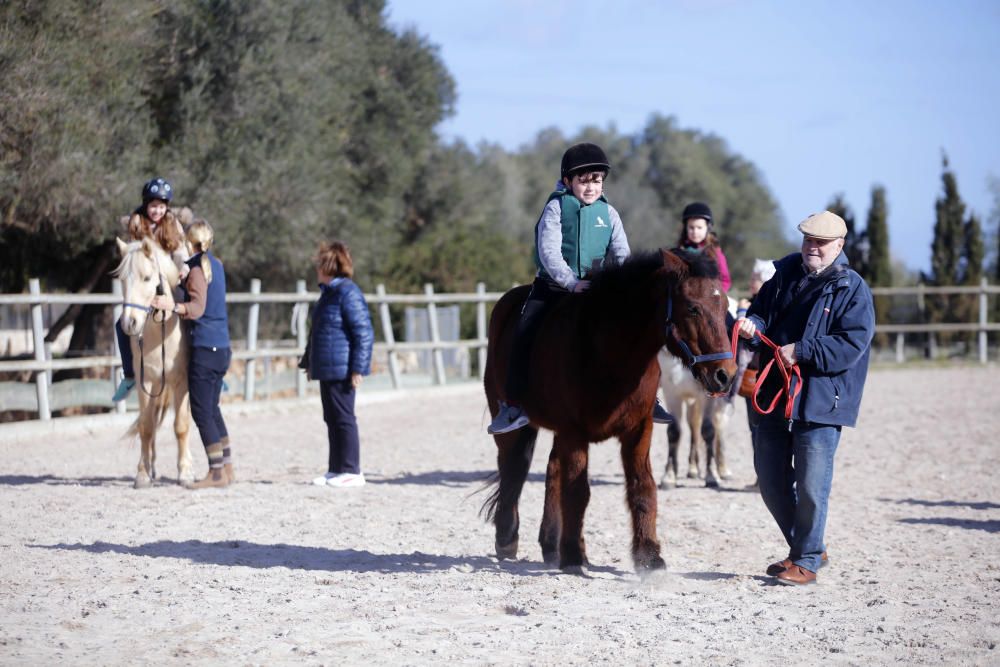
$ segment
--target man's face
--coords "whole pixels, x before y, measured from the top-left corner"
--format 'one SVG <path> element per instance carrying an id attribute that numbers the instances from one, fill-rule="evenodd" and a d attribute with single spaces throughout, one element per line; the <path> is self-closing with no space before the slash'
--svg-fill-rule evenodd
<path id="1" fill-rule="evenodd" d="M 839 255 L 844 245 L 844 238 L 830 239 L 820 239 L 812 236 L 804 235 L 801 248 L 803 263 L 810 272 L 820 271 L 831 265 Z"/>
<path id="2" fill-rule="evenodd" d="M 604 176 L 603 172 L 587 172 L 589 173 L 576 174 L 571 178 L 563 178 L 564 182 L 571 190 L 574 195 L 585 205 L 589 205 L 595 202 L 601 195 L 603 191 L 603 184 Z"/>

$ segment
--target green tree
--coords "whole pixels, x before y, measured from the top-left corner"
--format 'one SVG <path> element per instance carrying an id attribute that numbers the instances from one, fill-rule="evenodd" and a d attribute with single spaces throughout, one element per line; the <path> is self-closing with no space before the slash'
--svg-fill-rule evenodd
<path id="1" fill-rule="evenodd" d="M 827 205 L 827 209 L 843 218 L 847 227 L 847 233 L 843 250 L 852 268 L 867 280 L 869 272 L 867 265 L 868 259 L 868 241 L 866 232 L 857 230 L 855 215 L 845 199 L 843 193 L 836 193 Z"/>
<path id="2" fill-rule="evenodd" d="M 868 213 L 865 232 L 868 241 L 867 274 L 866 279 L 871 287 L 887 287 L 892 285 L 892 268 L 889 249 L 889 238 L 887 221 L 888 213 L 885 188 L 876 184 L 871 191 L 871 201 Z M 875 296 L 876 323 L 883 324 L 891 321 L 891 298 L 887 296 Z M 888 342 L 885 334 L 879 334 L 877 344 L 882 347 Z"/>

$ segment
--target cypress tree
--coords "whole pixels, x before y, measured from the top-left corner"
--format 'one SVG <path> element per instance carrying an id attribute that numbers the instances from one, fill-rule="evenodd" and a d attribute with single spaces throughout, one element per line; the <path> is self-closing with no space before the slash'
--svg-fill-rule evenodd
<path id="1" fill-rule="evenodd" d="M 867 275 L 865 277 L 871 287 L 890 287 L 892 282 L 887 219 L 888 214 L 885 189 L 882 185 L 874 185 L 871 192 L 871 202 L 867 218 L 866 233 L 869 245 L 868 250 Z M 876 323 L 882 324 L 890 322 L 891 297 L 886 296 L 875 296 Z M 885 334 L 878 334 L 876 342 L 879 346 L 885 345 L 887 341 Z"/>
<path id="2" fill-rule="evenodd" d="M 846 202 L 842 193 L 836 193 L 827 206 L 827 210 L 836 214 L 843 218 L 847 227 L 847 233 L 843 250 L 852 268 L 867 280 L 869 278 L 867 266 L 867 247 L 868 243 L 866 233 L 857 231 L 854 213 Z"/>
<path id="3" fill-rule="evenodd" d="M 939 286 L 956 285 L 961 283 L 960 262 L 965 244 L 965 231 L 964 227 L 965 205 L 959 194 L 956 176 L 949 166 L 947 155 L 942 158 L 942 175 L 943 195 L 936 200 L 936 219 L 932 243 L 931 274 L 925 277 L 928 284 Z M 959 310 L 947 296 L 935 296 L 927 300 L 928 320 L 935 323 L 955 321 Z M 941 339 L 948 340 L 951 336 L 941 335 Z"/>

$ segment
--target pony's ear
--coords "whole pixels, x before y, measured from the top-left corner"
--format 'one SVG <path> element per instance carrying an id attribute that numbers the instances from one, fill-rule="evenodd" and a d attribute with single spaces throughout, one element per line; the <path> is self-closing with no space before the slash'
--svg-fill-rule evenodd
<path id="1" fill-rule="evenodd" d="M 688 267 L 686 262 L 679 256 L 675 253 L 661 247 L 660 252 L 663 259 L 664 266 L 672 273 L 683 274 L 687 271 Z"/>
<path id="2" fill-rule="evenodd" d="M 142 243 L 143 252 L 146 256 L 151 258 L 154 252 L 152 240 L 148 236 L 143 238 Z"/>
<path id="3" fill-rule="evenodd" d="M 117 246 L 120 253 L 124 256 L 126 253 L 128 248 L 128 244 L 121 240 L 120 238 L 116 237 Z"/>

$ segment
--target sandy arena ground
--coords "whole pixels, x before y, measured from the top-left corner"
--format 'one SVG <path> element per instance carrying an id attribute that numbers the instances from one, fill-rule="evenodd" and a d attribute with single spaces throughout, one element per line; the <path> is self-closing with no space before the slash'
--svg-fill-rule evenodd
<path id="1" fill-rule="evenodd" d="M 685 478 L 678 489 L 659 492 L 659 533 L 668 570 L 640 580 L 630 564 L 630 532 L 617 447 L 609 442 L 591 448 L 592 495 L 585 528 L 591 566 L 582 577 L 545 566 L 536 541 L 550 435 L 541 436 L 521 505 L 521 559 L 499 563 L 492 555 L 493 529 L 479 518 L 482 481 L 494 468 L 495 445 L 485 431 L 485 399 L 475 385 L 411 391 L 395 396 L 362 392 L 359 407 L 366 488 L 337 490 L 311 486 L 309 480 L 326 469 L 326 437 L 318 400 L 227 408 L 240 482 L 228 489 L 190 492 L 166 480 L 147 491 L 131 489 L 139 446 L 120 439 L 125 423 L 106 420 L 84 428 L 68 419 L 53 435 L 0 430 L 0 512 L 0 665 L 118 664 L 616 664 L 750 665 L 791 664 L 1000 664 L 1000 566 L 996 557 L 1000 530 L 1000 374 L 992 367 L 878 370 L 870 376 L 859 428 L 845 430 L 838 456 L 827 535 L 831 561 L 816 586 L 803 589 L 776 585 L 762 571 L 787 550 L 756 492 L 746 488 L 754 479 L 742 405 L 727 430 L 733 478 L 717 491 Z M 161 430 L 160 475 L 175 477 L 175 448 L 168 430 Z M 657 426 L 652 460 L 658 477 L 666 460 L 666 430 Z M 206 459 L 195 435 L 197 473 L 203 475 Z"/>

